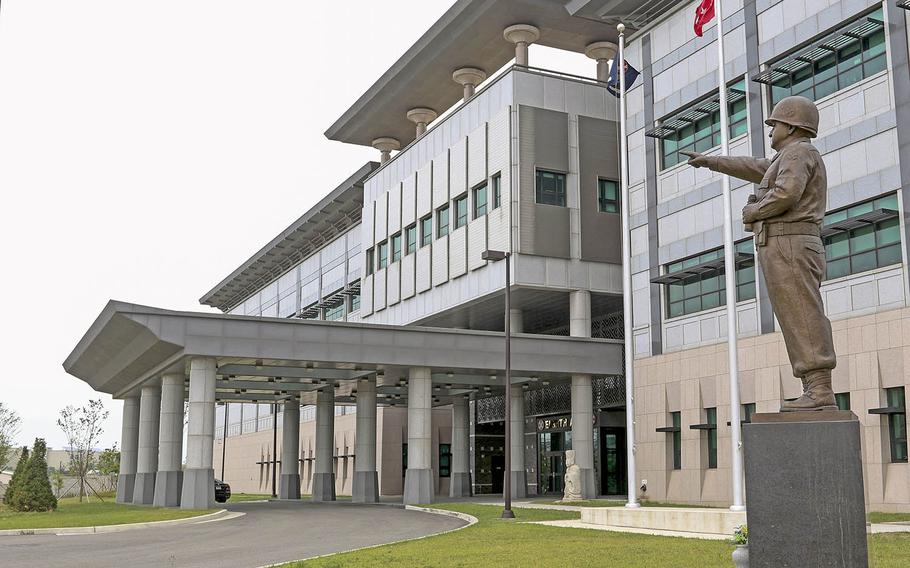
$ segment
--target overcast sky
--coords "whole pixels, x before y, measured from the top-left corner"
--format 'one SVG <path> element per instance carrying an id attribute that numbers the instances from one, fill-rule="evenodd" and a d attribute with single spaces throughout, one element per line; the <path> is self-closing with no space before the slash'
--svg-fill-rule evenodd
<path id="1" fill-rule="evenodd" d="M 198 298 L 368 160 L 379 160 L 376 150 L 328 141 L 322 133 L 447 10 L 451 0 L 316 2 L 296 0 L 141 0 L 3 0 L 0 10 L 0 296 L 0 398 L 23 417 L 20 444 L 43 436 L 51 447 L 62 447 L 65 441 L 55 422 L 62 407 L 100 397 L 110 411 L 101 446 L 120 440 L 120 403 L 66 374 L 61 364 L 110 298 L 170 309 L 205 311 Z M 533 46 L 530 64 L 593 77 L 595 64 L 583 56 Z"/>

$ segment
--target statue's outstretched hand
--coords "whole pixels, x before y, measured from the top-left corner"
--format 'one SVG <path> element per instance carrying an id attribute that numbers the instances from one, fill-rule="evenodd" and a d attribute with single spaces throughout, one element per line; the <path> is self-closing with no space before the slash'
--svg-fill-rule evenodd
<path id="1" fill-rule="evenodd" d="M 679 153 L 688 157 L 688 165 L 698 168 L 704 167 L 708 167 L 708 157 L 698 152 L 680 151 Z"/>

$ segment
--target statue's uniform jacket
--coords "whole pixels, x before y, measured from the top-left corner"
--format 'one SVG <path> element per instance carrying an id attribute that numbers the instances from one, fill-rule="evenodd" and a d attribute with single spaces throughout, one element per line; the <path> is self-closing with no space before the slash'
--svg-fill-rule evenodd
<path id="1" fill-rule="evenodd" d="M 827 177 L 824 163 L 820 154 L 807 138 L 799 138 L 785 147 L 771 159 L 744 157 L 712 157 L 708 159 L 710 168 L 759 185 L 756 194 L 758 211 L 752 226 L 755 233 L 760 267 L 764 274 L 768 293 L 783 334 L 794 375 L 800 378 L 812 371 L 834 369 L 836 361 L 830 322 L 826 316 L 820 292 L 820 285 L 825 273 L 825 250 L 820 235 L 820 227 L 826 211 Z"/>

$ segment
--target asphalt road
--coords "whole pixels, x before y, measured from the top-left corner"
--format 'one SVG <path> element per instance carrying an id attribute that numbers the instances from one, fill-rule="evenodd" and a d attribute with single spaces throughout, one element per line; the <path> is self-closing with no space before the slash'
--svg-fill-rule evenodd
<path id="1" fill-rule="evenodd" d="M 456 518 L 413 511 L 385 505 L 361 505 L 339 502 L 329 504 L 270 502 L 228 505 L 228 510 L 247 513 L 242 516 L 224 520 L 158 528 L 140 529 L 117 533 L 63 536 L 43 535 L 0 537 L 0 565 L 25 568 L 54 566 L 77 567 L 179 568 L 184 567 L 256 567 L 433 534 L 462 526 L 466 523 Z"/>

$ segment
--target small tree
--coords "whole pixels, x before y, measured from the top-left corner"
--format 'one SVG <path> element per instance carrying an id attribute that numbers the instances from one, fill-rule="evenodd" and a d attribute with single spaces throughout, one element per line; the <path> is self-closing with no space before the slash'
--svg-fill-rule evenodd
<path id="1" fill-rule="evenodd" d="M 0 470 L 3 470 L 8 464 L 12 454 L 16 436 L 19 432 L 21 419 L 17 413 L 2 402 L 0 402 Z"/>
<path id="2" fill-rule="evenodd" d="M 62 493 L 65 481 L 62 473 L 58 470 L 54 470 L 52 474 L 52 481 L 55 493 L 55 494 L 60 499 Z"/>
<path id="3" fill-rule="evenodd" d="M 93 447 L 98 441 L 103 432 L 102 423 L 110 413 L 104 409 L 102 400 L 89 400 L 88 405 L 80 408 L 68 406 L 61 411 L 57 424 L 63 431 L 67 439 L 70 465 L 70 474 L 78 479 L 79 485 L 79 497 L 80 503 L 85 495 L 86 478 L 95 465 L 94 460 Z"/>
<path id="4" fill-rule="evenodd" d="M 52 491 L 48 474 L 48 468 L 46 458 L 46 442 L 39 437 L 35 442 L 32 453 L 24 470 L 24 475 L 17 487 L 10 504 L 14 510 L 22 512 L 45 512 L 57 509 L 57 500 Z"/>
<path id="5" fill-rule="evenodd" d="M 21 485 L 21 482 L 24 477 L 24 470 L 26 469 L 29 459 L 29 453 L 28 448 L 24 446 L 21 451 L 20 457 L 12 477 L 5 493 L 3 501 L 6 505 L 11 506 L 16 492 Z"/>
<path id="6" fill-rule="evenodd" d="M 99 473 L 107 478 L 108 489 L 116 489 L 116 485 L 120 467 L 120 453 L 115 442 L 112 448 L 106 449 L 99 455 L 96 468 Z"/>

